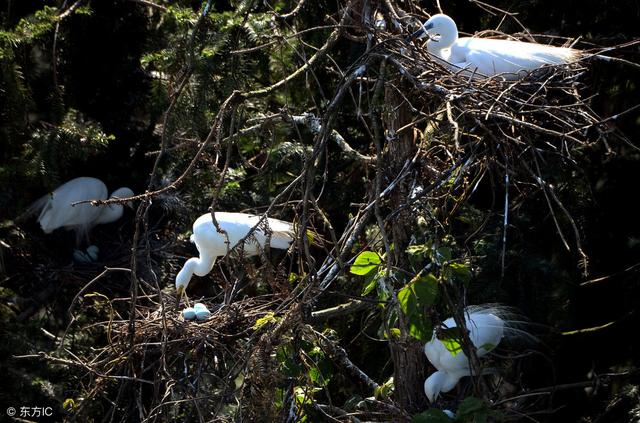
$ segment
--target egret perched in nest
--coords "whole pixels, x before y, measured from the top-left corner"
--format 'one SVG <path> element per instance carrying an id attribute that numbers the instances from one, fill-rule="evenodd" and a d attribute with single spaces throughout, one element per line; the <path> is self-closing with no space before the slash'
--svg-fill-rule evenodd
<path id="1" fill-rule="evenodd" d="M 245 256 L 256 256 L 266 246 L 268 240 L 270 248 L 283 249 L 287 250 L 295 238 L 295 231 L 292 223 L 272 218 L 267 218 L 261 221 L 261 216 L 243 213 L 215 212 L 215 218 L 222 232 L 214 226 L 210 212 L 201 216 L 193 223 L 193 234 L 190 238 L 191 242 L 195 244 L 199 254 L 199 258 L 195 257 L 188 259 L 177 275 L 175 284 L 179 300 L 186 289 L 194 273 L 199 276 L 204 276 L 211 271 L 217 257 L 222 257 L 246 238 L 242 250 Z M 252 229 L 251 236 L 247 237 Z M 264 228 L 268 225 L 268 230 Z"/>
<path id="2" fill-rule="evenodd" d="M 456 24 L 452 18 L 444 14 L 436 14 L 426 21 L 421 28 L 409 37 L 408 41 L 421 38 L 428 37 L 427 48 L 429 52 L 443 61 L 455 72 L 465 69 L 465 74 L 488 77 L 499 75 L 507 80 L 519 80 L 530 72 L 547 65 L 559 65 L 573 62 L 581 57 L 582 52 L 576 49 L 538 44 L 527 42 L 471 37 L 458 38 L 458 30 Z"/>
<path id="3" fill-rule="evenodd" d="M 104 206 L 94 206 L 89 203 L 73 204 L 81 201 L 92 200 L 106 200 L 108 196 L 107 186 L 100 180 L 90 177 L 78 177 L 67 182 L 57 188 L 53 192 L 42 197 L 30 206 L 29 212 L 39 212 L 38 221 L 43 231 L 48 234 L 59 228 L 75 231 L 77 247 L 83 239 L 88 241 L 88 233 L 96 225 L 109 223 L 118 220 L 123 214 L 123 206 L 119 204 L 111 204 Z M 131 189 L 124 187 L 118 189 L 111 194 L 111 198 L 127 198 L 134 195 Z"/>
<path id="4" fill-rule="evenodd" d="M 437 370 L 426 379 L 424 386 L 426 395 L 431 402 L 435 401 L 440 393 L 451 391 L 462 377 L 471 375 L 471 368 L 469 359 L 461 349 L 459 342 L 460 334 L 453 336 L 449 334 L 438 338 L 438 330 L 434 330 L 432 339 L 425 344 L 424 350 L 428 359 Z M 499 344 L 505 335 L 505 330 L 512 329 L 507 327 L 503 318 L 499 317 L 500 311 L 494 307 L 486 307 L 472 306 L 466 308 L 464 313 L 465 325 L 469 332 L 469 338 L 475 347 L 477 358 L 485 356 Z M 442 322 L 443 332 L 452 332 L 449 330 L 458 327 L 453 317 Z"/>

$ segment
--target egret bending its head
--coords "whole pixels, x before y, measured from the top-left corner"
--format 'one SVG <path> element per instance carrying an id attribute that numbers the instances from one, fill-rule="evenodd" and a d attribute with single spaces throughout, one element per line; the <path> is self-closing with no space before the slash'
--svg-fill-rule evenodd
<path id="1" fill-rule="evenodd" d="M 428 37 L 427 50 L 455 72 L 465 69 L 465 74 L 488 77 L 499 75 L 508 80 L 516 80 L 545 65 L 559 65 L 569 63 L 579 59 L 582 53 L 578 50 L 567 48 L 550 46 L 526 42 L 470 37 L 458 38 L 458 29 L 453 19 L 443 14 L 436 14 L 426 21 L 421 29 L 410 36 L 409 40 Z"/>
<path id="2" fill-rule="evenodd" d="M 93 200 L 106 200 L 108 195 L 107 187 L 101 180 L 90 177 L 79 177 L 69 181 L 57 188 L 51 193 L 44 196 L 35 202 L 30 208 L 30 212 L 39 212 L 38 221 L 43 231 L 48 234 L 59 228 L 76 231 L 76 244 L 80 243 L 83 238 L 87 241 L 89 232 L 95 225 L 109 223 L 117 220 L 123 215 L 123 206 L 119 204 L 112 204 L 100 206 L 94 206 L 89 203 L 72 205 L 80 201 Z M 127 198 L 134 195 L 130 188 L 120 188 L 112 193 L 111 198 Z"/>
<path id="3" fill-rule="evenodd" d="M 210 272 L 217 257 L 223 257 L 242 240 L 255 228 L 250 239 L 244 242 L 243 251 L 244 255 L 249 256 L 259 255 L 260 249 L 264 249 L 268 241 L 271 248 L 282 249 L 288 249 L 294 239 L 295 233 L 293 223 L 271 218 L 266 218 L 266 225 L 261 222 L 262 217 L 250 214 L 240 213 L 215 212 L 215 218 L 223 232 L 219 232 L 214 225 L 210 213 L 201 216 L 193 223 L 193 234 L 190 238 L 191 242 L 195 244 L 200 257 L 189 258 L 177 275 L 175 285 L 179 299 L 187 288 L 193 274 L 204 276 Z M 269 232 L 262 228 L 268 226 Z"/>
<path id="4" fill-rule="evenodd" d="M 462 377 L 471 375 L 471 369 L 468 357 L 461 351 L 450 351 L 437 336 L 437 330 L 434 330 L 432 339 L 425 344 L 424 350 L 428 360 L 438 370 L 427 378 L 424 385 L 425 393 L 431 402 L 435 401 L 441 392 L 447 392 L 453 389 Z M 497 315 L 497 309 L 493 308 L 468 307 L 465 311 L 465 325 L 469 332 L 469 338 L 476 349 L 476 353 L 479 358 L 484 356 L 494 349 L 503 339 L 505 332 L 505 321 Z M 445 330 L 457 327 L 454 318 L 449 318 L 441 323 Z"/>

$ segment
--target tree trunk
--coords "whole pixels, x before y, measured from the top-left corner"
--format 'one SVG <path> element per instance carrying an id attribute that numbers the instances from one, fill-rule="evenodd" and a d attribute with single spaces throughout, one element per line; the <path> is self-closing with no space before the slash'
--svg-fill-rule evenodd
<path id="1" fill-rule="evenodd" d="M 412 414 L 422 410 L 426 407 L 426 399 L 423 388 L 426 364 L 421 343 L 407 336 L 408 327 L 401 330 L 402 335 L 400 340 L 390 341 L 390 348 L 395 371 L 394 381 L 396 398 L 402 409 Z M 392 180 L 401 172 L 407 161 L 412 159 L 416 151 L 416 146 L 409 130 L 399 135 L 396 131 L 411 121 L 411 114 L 408 106 L 393 88 L 387 87 L 385 91 L 385 103 L 391 108 L 387 112 L 385 122 L 388 144 L 389 163 L 388 180 Z M 394 217 L 392 224 L 392 236 L 394 247 L 394 265 L 400 268 L 407 268 L 408 261 L 405 251 L 409 243 L 413 221 L 410 209 L 406 208 Z M 408 199 L 410 179 L 406 178 L 398 184 L 391 196 L 390 206 L 392 210 L 397 210 Z M 404 324 L 404 319 L 399 319 L 399 324 Z"/>

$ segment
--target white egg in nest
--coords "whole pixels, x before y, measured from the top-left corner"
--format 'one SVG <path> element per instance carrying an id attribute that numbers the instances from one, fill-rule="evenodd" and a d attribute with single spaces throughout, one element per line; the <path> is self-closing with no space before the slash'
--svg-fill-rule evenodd
<path id="1" fill-rule="evenodd" d="M 196 310 L 192 307 L 187 307 L 182 311 L 182 315 L 185 320 L 193 320 L 196 316 Z"/>
<path id="2" fill-rule="evenodd" d="M 211 316 L 211 313 L 205 305 L 201 303 L 197 303 L 194 305 L 195 315 L 196 319 L 201 321 L 205 320 Z"/>

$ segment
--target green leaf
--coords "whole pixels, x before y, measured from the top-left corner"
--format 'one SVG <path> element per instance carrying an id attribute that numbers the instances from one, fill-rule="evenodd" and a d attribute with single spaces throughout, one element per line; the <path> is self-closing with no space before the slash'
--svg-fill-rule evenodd
<path id="1" fill-rule="evenodd" d="M 391 328 L 390 330 L 389 328 L 389 332 L 388 336 L 385 336 L 386 338 L 391 339 L 399 339 L 401 335 L 401 332 L 399 328 Z"/>
<path id="2" fill-rule="evenodd" d="M 407 318 L 409 329 L 409 334 L 417 340 L 425 342 L 431 338 L 432 334 L 432 328 L 430 320 L 425 316 L 426 309 L 434 304 L 438 290 L 438 282 L 436 276 L 429 274 L 426 276 L 417 276 L 408 284 L 398 292 L 398 299 L 401 309 Z"/>
<path id="3" fill-rule="evenodd" d="M 290 345 L 284 345 L 279 347 L 276 351 L 276 360 L 280 363 L 280 367 L 279 372 L 283 375 L 290 378 L 296 378 L 303 374 L 304 369 L 302 365 L 294 361 L 293 357 L 296 356 L 295 355 Z"/>
<path id="4" fill-rule="evenodd" d="M 310 368 L 308 373 L 311 381 L 315 384 L 318 385 L 325 385 L 324 378 L 323 380 L 322 374 L 318 368 L 317 367 L 314 367 Z"/>
<path id="5" fill-rule="evenodd" d="M 295 398 L 298 404 L 303 405 L 312 403 L 313 394 L 322 390 L 322 388 L 313 388 L 298 386 L 293 388 Z"/>
<path id="6" fill-rule="evenodd" d="M 313 231 L 309 230 L 306 230 L 306 235 L 308 240 L 310 244 L 315 245 L 315 235 L 316 235 Z"/>
<path id="7" fill-rule="evenodd" d="M 75 9 L 75 13 L 78 15 L 91 16 L 93 15 L 93 10 L 88 6 L 81 6 Z"/>
<path id="8" fill-rule="evenodd" d="M 273 312 L 268 312 L 266 315 L 256 320 L 255 324 L 253 325 L 252 329 L 256 330 L 260 328 L 266 324 L 278 321 L 280 318 L 275 316 Z"/>
<path id="9" fill-rule="evenodd" d="M 408 315 L 412 312 L 414 307 L 419 306 L 427 307 L 432 305 L 436 298 L 438 290 L 438 282 L 436 277 L 432 273 L 425 276 L 417 276 L 398 292 L 398 297 L 402 311 L 407 315 Z"/>
<path id="10" fill-rule="evenodd" d="M 452 419 L 446 415 L 443 411 L 439 409 L 431 408 L 424 412 L 417 415 L 413 416 L 411 423 L 451 423 Z"/>
<path id="11" fill-rule="evenodd" d="M 388 399 L 392 395 L 395 388 L 394 383 L 394 379 L 395 378 L 391 377 L 381 385 L 376 388 L 374 392 L 374 397 L 378 400 L 383 400 Z"/>
<path id="12" fill-rule="evenodd" d="M 435 253 L 435 257 L 434 257 L 436 262 L 441 263 L 446 261 L 450 261 L 452 258 L 452 253 L 449 247 L 441 247 L 437 248 Z"/>
<path id="13" fill-rule="evenodd" d="M 314 385 L 325 387 L 329 382 L 333 373 L 333 368 L 332 361 L 326 357 L 324 352 L 318 345 L 312 346 L 312 344 L 307 347 L 311 347 L 307 352 L 308 356 L 312 358 L 313 364 L 309 369 L 308 374 L 310 379 Z"/>
<path id="14" fill-rule="evenodd" d="M 365 296 L 372 292 L 376 287 L 377 286 L 378 278 L 378 274 L 376 273 L 375 275 L 370 273 L 370 274 L 366 275 L 365 278 L 365 283 L 366 283 L 361 293 L 361 296 Z"/>
<path id="15" fill-rule="evenodd" d="M 469 282 L 471 278 L 471 271 L 470 267 L 466 264 L 460 263 L 451 263 L 449 266 L 451 270 L 453 276 L 461 280 L 465 284 Z"/>
<path id="16" fill-rule="evenodd" d="M 429 251 L 432 245 L 428 244 L 421 244 L 419 245 L 412 245 L 407 248 L 406 251 L 409 255 L 420 255 L 425 256 Z"/>
<path id="17" fill-rule="evenodd" d="M 68 398 L 64 400 L 63 405 L 64 410 L 68 412 L 73 412 L 77 409 L 77 405 L 73 399 L 72 398 Z"/>
<path id="18" fill-rule="evenodd" d="M 183 7 L 178 5 L 169 5 L 166 10 L 167 12 L 165 16 L 169 16 L 173 18 L 178 23 L 185 23 L 196 22 L 197 16 L 192 9 Z"/>
<path id="19" fill-rule="evenodd" d="M 364 251 L 358 255 L 350 269 L 350 273 L 363 276 L 368 274 L 374 270 L 380 265 L 382 261 L 380 256 L 376 253 L 371 251 Z"/>
<path id="20" fill-rule="evenodd" d="M 458 355 L 462 350 L 462 346 L 459 342 L 454 339 L 444 339 L 446 340 L 441 340 L 441 341 L 445 347 L 454 357 Z"/>
<path id="21" fill-rule="evenodd" d="M 462 335 L 461 331 L 459 327 L 448 328 L 439 330 L 438 334 L 438 338 L 452 355 L 454 357 L 459 354 L 462 350 L 462 346 L 460 342 Z"/>

